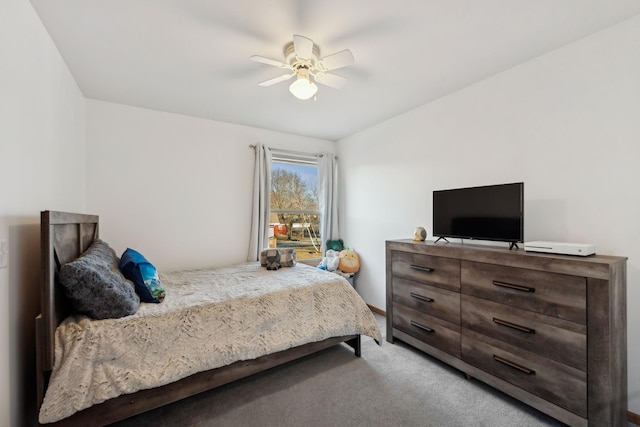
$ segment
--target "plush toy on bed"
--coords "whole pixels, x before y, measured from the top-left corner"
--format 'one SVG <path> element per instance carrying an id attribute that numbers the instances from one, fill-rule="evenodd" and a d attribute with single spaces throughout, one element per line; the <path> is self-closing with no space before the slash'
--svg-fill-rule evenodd
<path id="1" fill-rule="evenodd" d="M 270 249 L 265 251 L 266 259 L 266 266 L 267 270 L 278 270 L 281 266 L 280 262 L 281 258 L 280 251 L 277 249 Z"/>

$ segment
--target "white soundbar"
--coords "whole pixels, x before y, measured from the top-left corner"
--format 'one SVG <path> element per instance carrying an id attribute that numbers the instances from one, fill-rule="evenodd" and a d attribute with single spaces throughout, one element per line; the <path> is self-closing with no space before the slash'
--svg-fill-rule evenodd
<path id="1" fill-rule="evenodd" d="M 533 241 L 531 242 L 525 242 L 524 247 L 525 251 L 549 253 L 569 255 L 586 256 L 595 254 L 595 244 L 573 243 L 542 241 Z"/>

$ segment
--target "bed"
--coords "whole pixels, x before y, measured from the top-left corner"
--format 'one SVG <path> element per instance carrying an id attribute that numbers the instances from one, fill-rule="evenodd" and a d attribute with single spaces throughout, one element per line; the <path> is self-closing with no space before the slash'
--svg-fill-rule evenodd
<path id="1" fill-rule="evenodd" d="M 99 236 L 99 218 L 95 215 L 48 211 L 41 212 L 42 273 L 41 314 L 36 318 L 37 394 L 40 422 L 47 425 L 106 425 L 228 383 L 342 343 L 349 344 L 359 358 L 361 335 L 368 335 L 381 344 L 380 331 L 370 310 L 344 278 L 299 263 L 294 267 L 269 272 L 257 262 L 216 268 L 164 273 L 160 277 L 166 287 L 167 297 L 161 304 L 141 304 L 136 313 L 117 319 L 96 320 L 74 310 L 57 281 L 57 267 L 78 259 Z M 159 349 L 150 344 L 164 346 Z M 174 326 L 170 321 L 179 320 Z"/>

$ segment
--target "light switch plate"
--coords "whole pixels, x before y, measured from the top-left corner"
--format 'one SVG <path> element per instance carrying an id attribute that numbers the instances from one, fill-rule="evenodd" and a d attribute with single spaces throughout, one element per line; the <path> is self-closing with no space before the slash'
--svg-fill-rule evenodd
<path id="1" fill-rule="evenodd" d="M 7 268 L 9 255 L 8 242 L 6 241 L 1 241 L 0 244 L 0 269 L 5 268 Z"/>

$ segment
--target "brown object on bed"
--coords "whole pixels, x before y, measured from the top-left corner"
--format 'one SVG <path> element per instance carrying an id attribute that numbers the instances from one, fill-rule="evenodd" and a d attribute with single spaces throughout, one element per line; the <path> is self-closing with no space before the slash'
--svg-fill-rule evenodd
<path id="1" fill-rule="evenodd" d="M 98 235 L 99 226 L 97 215 L 92 215 L 47 211 L 42 211 L 41 216 L 42 278 L 41 313 L 36 319 L 37 381 L 38 411 L 42 402 L 54 364 L 55 336 L 56 327 L 72 312 L 71 306 L 66 299 L 61 288 L 56 281 L 56 266 L 74 260 L 84 252 Z M 343 342 L 354 348 L 356 356 L 360 357 L 360 334 L 330 338 L 323 341 L 314 342 L 250 360 L 236 362 L 226 366 L 195 374 L 170 384 L 156 388 L 143 390 L 130 394 L 122 395 L 86 409 L 56 423 L 46 425 L 103 425 L 115 422 L 138 414 L 217 387 L 305 356 Z"/>

